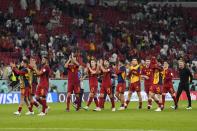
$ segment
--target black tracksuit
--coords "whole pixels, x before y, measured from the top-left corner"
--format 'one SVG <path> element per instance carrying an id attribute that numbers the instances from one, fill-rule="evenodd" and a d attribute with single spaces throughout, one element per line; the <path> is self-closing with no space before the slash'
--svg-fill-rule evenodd
<path id="1" fill-rule="evenodd" d="M 176 98 L 177 98 L 177 103 L 178 105 L 179 98 L 183 90 L 186 92 L 188 100 L 188 106 L 191 107 L 191 98 L 189 89 L 189 85 L 192 81 L 193 77 L 189 69 L 185 67 L 183 69 L 179 69 L 180 82 L 179 85 Z"/>

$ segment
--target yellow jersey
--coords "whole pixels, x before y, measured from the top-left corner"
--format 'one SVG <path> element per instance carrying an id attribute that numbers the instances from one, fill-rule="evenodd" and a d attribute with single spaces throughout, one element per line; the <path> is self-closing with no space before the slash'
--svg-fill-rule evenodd
<path id="1" fill-rule="evenodd" d="M 135 65 L 137 66 L 130 66 L 130 73 L 131 71 L 130 79 L 130 83 L 134 83 L 140 81 L 140 74 L 139 76 L 140 72 L 140 65 Z"/>

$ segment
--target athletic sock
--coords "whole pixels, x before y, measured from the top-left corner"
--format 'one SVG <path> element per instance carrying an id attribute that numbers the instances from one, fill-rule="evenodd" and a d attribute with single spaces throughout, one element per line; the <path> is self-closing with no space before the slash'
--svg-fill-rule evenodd
<path id="1" fill-rule="evenodd" d="M 143 108 L 142 107 L 142 102 L 140 100 L 139 105 L 139 109 Z"/>
<path id="2" fill-rule="evenodd" d="M 21 112 L 22 111 L 22 107 L 18 107 L 18 112 Z"/>
<path id="3" fill-rule="evenodd" d="M 99 107 L 102 108 L 103 107 L 104 99 L 103 97 L 99 97 Z"/>
<path id="4" fill-rule="evenodd" d="M 67 97 L 67 103 L 66 101 L 67 107 L 66 109 L 69 110 L 70 108 L 70 101 L 71 97 Z"/>
<path id="5" fill-rule="evenodd" d="M 89 107 L 93 99 L 93 97 L 90 97 L 88 101 L 87 106 Z"/>
<path id="6" fill-rule="evenodd" d="M 94 97 L 94 101 L 96 105 L 97 108 L 99 105 L 97 97 Z"/>
<path id="7" fill-rule="evenodd" d="M 113 96 L 111 99 L 110 97 L 111 105 L 112 103 L 112 108 L 115 108 L 115 104 Z"/>
<path id="8" fill-rule="evenodd" d="M 175 96 L 172 96 L 174 103 L 175 106 L 177 106 L 177 101 Z"/>
<path id="9" fill-rule="evenodd" d="M 42 102 L 43 103 L 42 110 L 43 113 L 46 113 L 46 109 L 47 107 L 46 103 L 46 99 L 43 99 Z"/>
<path id="10" fill-rule="evenodd" d="M 162 104 L 164 108 L 165 102 L 165 95 L 162 95 Z"/>

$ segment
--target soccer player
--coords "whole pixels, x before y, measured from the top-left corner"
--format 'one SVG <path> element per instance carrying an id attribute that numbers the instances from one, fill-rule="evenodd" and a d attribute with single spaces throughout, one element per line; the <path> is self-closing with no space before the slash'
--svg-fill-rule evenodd
<path id="1" fill-rule="evenodd" d="M 125 82 L 126 76 L 126 68 L 123 63 L 122 61 L 119 61 L 117 66 L 115 68 L 115 72 L 117 76 L 118 83 L 116 88 L 116 92 L 115 94 L 118 99 L 121 103 L 121 105 L 119 109 L 117 110 L 125 110 L 124 103 L 124 94 L 126 87 L 126 80 Z"/>
<path id="2" fill-rule="evenodd" d="M 149 100 L 152 99 L 158 104 L 158 108 L 154 111 L 160 112 L 158 111 L 161 111 L 162 105 L 162 100 L 161 96 L 162 92 L 162 72 L 161 74 L 162 70 L 161 67 L 157 66 L 159 65 L 154 65 L 154 67 L 152 67 L 153 71 L 153 81 L 151 87 L 149 89 Z"/>
<path id="3" fill-rule="evenodd" d="M 152 83 L 152 70 L 150 66 L 151 59 L 150 61 L 149 57 L 147 57 L 145 61 L 145 65 L 142 69 L 141 73 L 141 77 L 144 78 L 144 83 L 145 91 L 147 95 L 148 98 L 149 98 L 149 90 Z M 152 106 L 152 100 L 153 99 L 148 99 L 148 106 L 147 107 L 149 110 Z"/>
<path id="4" fill-rule="evenodd" d="M 74 53 L 70 53 L 72 54 L 70 55 L 68 60 L 65 64 L 65 68 L 67 68 L 68 74 L 68 81 L 67 100 L 66 105 L 67 103 L 66 111 L 69 112 L 70 110 L 70 105 L 71 95 L 74 91 L 75 94 L 77 107 L 76 110 L 77 112 L 80 108 L 80 99 L 79 95 L 80 91 L 80 82 L 78 74 L 79 68 L 79 64 L 75 56 L 74 57 Z"/>
<path id="5" fill-rule="evenodd" d="M 98 90 L 98 80 L 97 75 L 98 77 L 98 71 L 99 69 L 95 59 L 93 59 L 89 61 L 91 62 L 89 63 L 87 63 L 86 73 L 88 74 L 89 78 L 89 86 L 90 90 L 89 99 L 87 104 L 88 105 L 83 108 L 86 110 L 88 110 L 90 105 L 94 98 L 94 101 L 96 105 L 97 108 L 98 106 L 97 92 Z"/>
<path id="6" fill-rule="evenodd" d="M 10 63 L 11 66 L 13 71 L 14 72 L 20 76 L 20 93 L 21 91 L 20 101 L 18 109 L 18 111 L 13 113 L 16 115 L 21 115 L 22 108 L 24 103 L 25 102 L 29 110 L 30 114 L 34 114 L 33 110 L 32 109 L 29 105 L 28 96 L 29 98 L 30 92 L 30 86 L 31 86 L 29 82 L 29 76 L 27 67 L 28 65 L 28 61 L 26 60 L 22 60 L 21 64 L 21 68 L 20 70 L 15 67 L 17 66 L 13 63 Z"/>
<path id="7" fill-rule="evenodd" d="M 176 108 L 177 106 L 176 99 L 176 95 L 174 90 L 172 81 L 173 75 L 172 71 L 169 69 L 169 65 L 167 61 L 164 61 L 163 70 L 163 83 L 162 98 L 162 110 L 164 109 L 165 101 L 166 92 L 167 93 L 169 92 L 171 95 L 174 101 L 174 104 Z"/>
<path id="8" fill-rule="evenodd" d="M 94 111 L 101 111 L 102 106 L 104 102 L 104 95 L 105 93 L 108 94 L 108 95 L 110 98 L 112 106 L 112 111 L 113 111 L 117 110 L 115 108 L 114 96 L 112 94 L 112 90 L 111 75 L 111 71 L 109 61 L 105 59 L 103 63 L 103 60 L 100 60 L 100 62 L 98 64 L 100 68 L 101 72 L 102 70 L 103 76 L 101 86 L 99 100 L 99 108 L 98 106 L 95 110 L 94 108 Z"/>
<path id="9" fill-rule="evenodd" d="M 131 98 L 132 94 L 132 93 L 137 92 L 137 93 L 139 100 L 139 107 L 137 108 L 141 109 L 142 107 L 142 99 L 141 94 L 140 79 L 140 64 L 139 66 L 138 62 L 136 58 L 133 58 L 131 62 L 130 71 L 128 75 L 128 77 L 130 80 L 130 85 L 128 93 L 128 97 L 126 102 L 125 104 L 125 108 L 127 108 Z"/>
<path id="10" fill-rule="evenodd" d="M 30 81 L 29 81 L 31 86 L 30 87 L 30 94 L 28 100 L 29 98 L 30 104 L 30 106 L 33 110 L 33 106 L 35 106 L 37 109 L 39 106 L 39 104 L 35 101 L 34 101 L 33 97 L 34 97 L 36 93 L 37 83 L 38 85 L 37 79 L 37 75 L 33 68 L 33 67 L 36 63 L 36 61 L 32 56 L 30 59 L 30 62 L 28 66 L 29 74 Z M 32 114 L 30 111 L 25 114 L 27 115 L 32 115 Z"/>
<path id="11" fill-rule="evenodd" d="M 42 66 L 40 70 L 37 69 L 36 65 L 33 66 L 36 73 L 40 78 L 40 79 L 37 90 L 36 91 L 36 99 L 42 106 L 42 112 L 37 115 L 41 116 L 45 116 L 48 112 L 49 107 L 47 105 L 46 98 L 48 93 L 49 85 L 50 69 L 48 62 L 48 58 L 46 57 L 42 57 Z"/>

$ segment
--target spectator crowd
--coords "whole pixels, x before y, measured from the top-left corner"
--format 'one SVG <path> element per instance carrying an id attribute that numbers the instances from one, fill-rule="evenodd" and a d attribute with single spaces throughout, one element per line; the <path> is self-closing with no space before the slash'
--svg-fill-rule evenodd
<path id="1" fill-rule="evenodd" d="M 17 62 L 23 58 L 33 56 L 39 61 L 42 55 L 48 55 L 55 78 L 59 78 L 64 77 L 64 64 L 71 52 L 76 52 L 79 60 L 82 65 L 88 61 L 91 57 L 99 58 L 108 57 L 112 63 L 119 59 L 123 59 L 127 64 L 134 57 L 138 57 L 142 64 L 147 56 L 156 56 L 161 63 L 163 59 L 167 59 L 176 74 L 177 70 L 177 59 L 183 56 L 196 78 L 197 68 L 197 17 L 193 17 L 193 14 L 197 9 L 193 8 L 186 8 L 181 5 L 177 6 L 172 6 L 168 5 L 162 6 L 150 5 L 146 4 L 142 5 L 134 5 L 130 6 L 126 5 L 108 6 L 106 3 L 104 6 L 96 5 L 92 6 L 81 4 L 72 4 L 66 0 L 9 0 L 11 1 L 0 0 L 2 4 L 0 7 L 0 54 L 1 66 L 0 72 L 1 78 L 5 79 L 9 76 L 10 69 L 8 65 L 11 60 Z"/>

